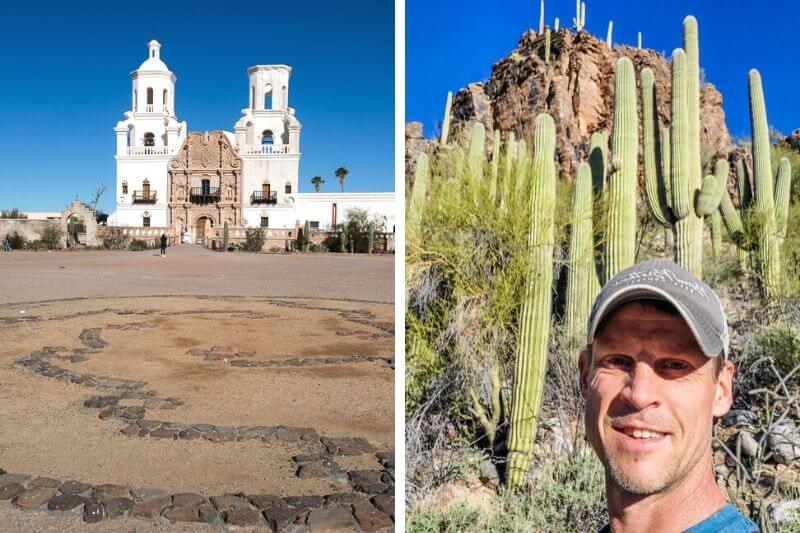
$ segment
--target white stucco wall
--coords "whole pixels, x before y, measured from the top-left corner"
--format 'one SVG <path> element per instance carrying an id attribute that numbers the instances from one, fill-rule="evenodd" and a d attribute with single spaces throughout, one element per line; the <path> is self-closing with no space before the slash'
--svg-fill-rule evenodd
<path id="1" fill-rule="evenodd" d="M 332 207 L 335 202 L 337 209 L 337 224 L 342 223 L 346 218 L 347 209 L 356 208 L 366 208 L 371 215 L 386 217 L 386 231 L 392 232 L 395 224 L 395 193 L 299 193 L 297 197 L 297 217 L 302 223 L 306 220 L 319 222 L 319 229 L 331 229 Z"/>

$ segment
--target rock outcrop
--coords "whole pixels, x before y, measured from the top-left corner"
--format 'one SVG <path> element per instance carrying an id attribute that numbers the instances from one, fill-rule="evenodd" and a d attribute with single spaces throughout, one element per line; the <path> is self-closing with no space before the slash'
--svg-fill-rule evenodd
<path id="1" fill-rule="evenodd" d="M 544 38 L 529 30 L 521 38 L 516 49 L 509 56 L 495 63 L 488 81 L 468 85 L 454 96 L 452 131 L 464 130 L 476 121 L 483 122 L 487 131 L 487 151 L 493 146 L 495 129 L 499 130 L 503 138 L 512 130 L 518 138 L 531 139 L 535 116 L 546 111 L 555 119 L 557 131 L 557 156 L 562 178 L 567 179 L 573 174 L 577 163 L 586 159 L 591 134 L 597 131 L 611 132 L 613 116 L 614 64 L 620 56 L 631 57 L 637 73 L 644 67 L 650 67 L 654 73 L 657 91 L 657 105 L 662 125 L 669 125 L 670 70 L 668 61 L 656 51 L 622 46 L 609 49 L 604 42 L 583 31 L 576 35 L 567 29 L 552 33 L 550 63 L 544 62 Z M 732 148 L 731 139 L 726 126 L 721 94 L 711 84 L 703 84 L 701 91 L 701 132 L 702 156 L 705 163 L 712 163 L 717 157 L 726 157 Z"/>

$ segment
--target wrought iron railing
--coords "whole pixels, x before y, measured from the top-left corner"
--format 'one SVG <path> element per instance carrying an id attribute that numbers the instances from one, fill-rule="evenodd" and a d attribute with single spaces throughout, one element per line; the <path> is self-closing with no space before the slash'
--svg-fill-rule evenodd
<path id="1" fill-rule="evenodd" d="M 277 191 L 272 191 L 268 193 L 261 191 L 256 191 L 251 194 L 251 204 L 277 204 Z"/>
<path id="2" fill-rule="evenodd" d="M 220 189 L 217 187 L 206 188 L 200 187 L 190 188 L 190 202 L 194 203 L 203 204 L 217 202 L 220 200 Z"/>
<path id="3" fill-rule="evenodd" d="M 149 191 L 135 190 L 132 195 L 132 203 L 156 203 L 156 191 Z"/>

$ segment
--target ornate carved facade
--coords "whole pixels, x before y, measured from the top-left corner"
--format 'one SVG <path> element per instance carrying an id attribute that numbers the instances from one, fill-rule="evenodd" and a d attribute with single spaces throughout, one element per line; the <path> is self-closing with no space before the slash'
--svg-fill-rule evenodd
<path id="1" fill-rule="evenodd" d="M 188 135 L 175 157 L 168 162 L 168 188 L 169 192 L 168 213 L 168 225 L 175 227 L 178 232 L 199 226 L 198 220 L 202 218 L 210 219 L 212 226 L 222 225 L 227 220 L 231 226 L 241 226 L 243 201 L 242 161 L 235 153 L 230 141 L 222 131 L 217 130 L 203 134 L 195 132 Z"/>

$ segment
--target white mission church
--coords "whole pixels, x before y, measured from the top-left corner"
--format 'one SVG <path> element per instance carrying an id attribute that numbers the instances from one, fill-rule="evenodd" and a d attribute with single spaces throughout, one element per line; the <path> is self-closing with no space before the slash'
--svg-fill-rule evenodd
<path id="1" fill-rule="evenodd" d="M 131 109 L 116 126 L 116 211 L 109 216 L 108 226 L 173 228 L 176 235 L 185 234 L 184 240 L 197 242 L 208 227 L 220 227 L 226 221 L 233 227 L 294 228 L 308 220 L 312 228 L 329 229 L 344 221 L 347 210 L 355 207 L 366 208 L 374 215 L 386 217 L 386 231 L 392 232 L 395 224 L 394 193 L 298 193 L 301 124 L 289 104 L 289 83 L 291 68 L 285 65 L 257 65 L 247 69 L 249 104 L 233 127 L 233 131 L 188 132 L 187 123 L 178 120 L 175 107 L 175 76 L 160 58 L 160 44 L 154 40 L 148 44 L 148 58 L 130 75 L 132 79 Z"/>

